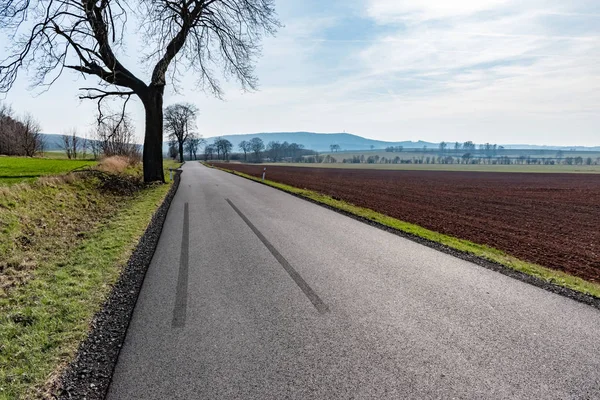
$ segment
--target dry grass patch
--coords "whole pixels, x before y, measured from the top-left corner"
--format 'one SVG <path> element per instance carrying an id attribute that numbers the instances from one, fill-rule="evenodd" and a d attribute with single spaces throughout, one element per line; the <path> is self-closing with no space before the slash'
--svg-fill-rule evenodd
<path id="1" fill-rule="evenodd" d="M 96 167 L 99 170 L 104 172 L 116 174 L 125 172 L 130 166 L 135 166 L 136 162 L 132 159 L 122 156 L 111 156 L 113 157 L 108 157 L 101 160 Z"/>

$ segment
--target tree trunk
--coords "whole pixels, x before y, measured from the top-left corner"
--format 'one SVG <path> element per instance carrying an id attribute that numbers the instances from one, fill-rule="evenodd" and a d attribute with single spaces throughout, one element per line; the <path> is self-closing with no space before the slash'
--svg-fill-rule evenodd
<path id="1" fill-rule="evenodd" d="M 184 152 L 183 141 L 179 141 L 179 149 L 180 163 L 183 163 L 184 161 Z"/>
<path id="2" fill-rule="evenodd" d="M 145 109 L 145 132 L 143 152 L 143 163 L 144 183 L 153 182 L 157 181 L 164 182 L 163 159 L 163 97 L 164 87 L 158 87 L 150 86 L 144 96 L 141 96 Z"/>

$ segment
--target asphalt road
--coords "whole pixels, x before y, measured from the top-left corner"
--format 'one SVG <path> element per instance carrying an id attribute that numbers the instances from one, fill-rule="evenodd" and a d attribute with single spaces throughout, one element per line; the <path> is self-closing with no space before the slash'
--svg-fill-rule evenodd
<path id="1" fill-rule="evenodd" d="M 600 311 L 404 239 L 268 187 L 191 162 L 184 165 L 181 186 L 171 206 L 154 259 L 147 274 L 111 384 L 108 399 L 386 399 L 470 398 L 585 399 L 600 398 Z"/>

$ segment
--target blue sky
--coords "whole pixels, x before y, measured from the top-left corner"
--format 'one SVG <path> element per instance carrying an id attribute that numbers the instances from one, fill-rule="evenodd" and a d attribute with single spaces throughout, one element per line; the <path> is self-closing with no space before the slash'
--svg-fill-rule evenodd
<path id="1" fill-rule="evenodd" d="M 253 93 L 242 93 L 234 82 L 225 82 L 226 101 L 214 99 L 195 88 L 193 76 L 182 76 L 180 93 L 167 90 L 165 102 L 191 101 L 200 107 L 199 129 L 204 136 L 238 133 L 285 131 L 348 132 L 383 140 L 463 141 L 563 145 L 600 145 L 600 2 L 596 0 L 557 1 L 553 0 L 429 0 L 411 1 L 389 0 L 305 1 L 275 0 L 283 27 L 276 37 L 265 40 L 262 57 L 256 66 L 261 90 Z M 77 100 L 77 89 L 82 83 L 81 77 L 66 73 L 49 92 L 38 95 L 26 89 L 27 80 L 24 76 L 6 99 L 18 111 L 30 111 L 38 117 L 46 132 L 61 132 L 76 127 L 82 133 L 88 132 L 95 105 Z M 148 79 L 143 67 L 132 54 L 140 54 L 133 35 L 123 56 L 129 67 Z M 133 103 L 131 109 L 141 138 L 143 121 L 140 103 Z"/>

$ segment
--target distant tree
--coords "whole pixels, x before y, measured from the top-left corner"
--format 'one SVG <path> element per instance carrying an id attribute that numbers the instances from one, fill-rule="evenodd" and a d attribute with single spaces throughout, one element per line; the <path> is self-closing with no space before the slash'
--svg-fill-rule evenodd
<path id="1" fill-rule="evenodd" d="M 457 142 L 455 142 L 454 147 L 455 152 L 458 153 L 460 151 L 462 147 L 461 143 Z"/>
<path id="2" fill-rule="evenodd" d="M 247 153 L 251 151 L 251 145 L 249 141 L 243 140 L 243 141 L 239 143 L 238 147 L 244 154 L 244 161 L 247 161 Z"/>
<path id="3" fill-rule="evenodd" d="M 196 127 L 196 120 L 198 112 L 197 107 L 189 103 L 178 103 L 168 106 L 164 111 L 164 132 L 168 135 L 171 140 L 176 140 L 178 144 L 179 161 L 183 163 L 184 161 L 184 146 L 188 138 Z"/>
<path id="4" fill-rule="evenodd" d="M 471 153 L 464 153 L 462 157 L 463 163 L 465 164 L 469 164 L 470 161 L 472 156 Z"/>
<path id="5" fill-rule="evenodd" d="M 215 149 L 214 145 L 210 144 L 212 145 L 206 145 L 204 151 L 205 162 L 206 160 L 207 162 L 210 157 L 211 161 L 213 159 L 213 155 L 215 151 Z"/>
<path id="6" fill-rule="evenodd" d="M 292 161 L 297 161 L 301 160 L 301 153 L 304 148 L 304 146 L 300 144 L 295 143 L 291 143 L 289 146 L 290 157 L 292 158 Z"/>
<path id="7" fill-rule="evenodd" d="M 475 150 L 476 146 L 472 141 L 468 141 L 463 143 L 463 150 L 464 150 L 468 152 L 472 152 Z"/>
<path id="8" fill-rule="evenodd" d="M 189 158 L 192 159 L 196 160 L 197 158 L 197 153 L 200 145 L 204 143 L 206 141 L 194 132 L 190 133 L 186 141 L 185 142 L 185 148 L 189 155 Z"/>
<path id="9" fill-rule="evenodd" d="M 81 148 L 81 157 L 82 159 L 86 159 L 87 157 L 87 151 L 89 147 L 89 141 L 87 137 L 85 135 L 82 139 Z"/>
<path id="10" fill-rule="evenodd" d="M 105 157 L 118 156 L 123 156 L 135 159 L 141 159 L 140 148 L 135 142 L 135 129 L 132 121 L 128 114 L 115 113 L 102 119 L 97 126 L 95 135 L 95 139 L 99 142 L 100 151 Z"/>
<path id="11" fill-rule="evenodd" d="M 264 142 L 260 138 L 256 137 L 250 140 L 250 148 L 251 150 L 254 154 L 255 158 L 255 162 L 260 162 L 261 160 L 261 153 L 265 148 Z"/>
<path id="12" fill-rule="evenodd" d="M 231 151 L 233 147 L 232 143 L 228 140 L 223 138 L 218 137 L 220 138 L 216 138 L 214 142 L 214 146 L 217 152 L 218 157 L 220 160 L 220 156 L 223 155 L 223 159 L 227 161 L 229 160 L 229 154 Z"/>
<path id="13" fill-rule="evenodd" d="M 32 115 L 27 114 L 21 122 L 22 126 L 20 130 L 20 139 L 23 155 L 28 157 L 32 157 L 43 150 L 44 144 L 40 131 L 41 129 L 38 122 L 34 119 Z"/>
<path id="14" fill-rule="evenodd" d="M 93 137 L 96 133 L 92 133 L 91 137 L 93 138 L 88 141 L 89 149 L 91 150 L 93 159 L 96 160 L 98 159 L 101 153 L 101 150 L 100 141 Z"/>
<path id="15" fill-rule="evenodd" d="M 78 153 L 80 146 L 79 140 L 76 129 L 72 129 L 68 133 L 61 135 L 61 147 L 68 159 L 77 159 Z"/>
<path id="16" fill-rule="evenodd" d="M 443 155 L 444 154 L 447 147 L 447 143 L 443 141 L 439 144 L 440 153 Z"/>
<path id="17" fill-rule="evenodd" d="M 276 162 L 280 159 L 280 155 L 282 147 L 280 142 L 276 141 L 271 141 L 267 144 L 266 148 L 266 152 L 271 161 Z"/>

